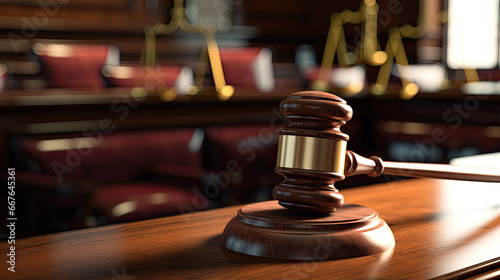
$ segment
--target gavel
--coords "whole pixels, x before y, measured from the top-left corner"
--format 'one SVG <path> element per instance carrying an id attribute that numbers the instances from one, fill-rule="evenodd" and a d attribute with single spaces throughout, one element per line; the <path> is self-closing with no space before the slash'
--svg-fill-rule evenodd
<path id="1" fill-rule="evenodd" d="M 317 213 L 325 213 L 332 212 L 343 205 L 344 199 L 335 187 L 333 183 L 343 180 L 348 176 L 364 174 L 374 177 L 382 174 L 406 176 L 490 182 L 500 182 L 500 171 L 496 169 L 465 167 L 442 164 L 436 164 L 385 162 L 380 158 L 375 156 L 368 158 L 363 157 L 351 151 L 346 151 L 346 146 L 349 136 L 340 131 L 340 127 L 352 118 L 353 111 L 346 101 L 335 95 L 326 92 L 305 91 L 292 94 L 280 104 L 280 109 L 282 113 L 289 122 L 288 126 L 279 130 L 279 142 L 276 172 L 284 177 L 283 181 L 273 189 L 273 196 L 284 207 L 295 210 Z"/>
<path id="2" fill-rule="evenodd" d="M 340 127 L 352 118 L 353 111 L 342 98 L 326 92 L 305 91 L 292 94 L 280 103 L 281 111 L 290 124 L 279 130 L 279 142 L 276 172 L 284 177 L 283 181 L 273 189 L 274 200 L 255 203 L 243 206 L 234 218 L 228 222 L 221 238 L 221 245 L 228 250 L 247 255 L 270 258 L 293 260 L 331 260 L 371 255 L 387 251 L 395 246 L 395 238 L 390 228 L 375 210 L 356 204 L 344 204 L 344 198 L 334 186 L 335 182 L 343 180 L 348 176 L 363 174 L 374 176 L 385 174 L 494 182 L 500 182 L 500 171 L 438 164 L 384 162 L 378 157 L 364 158 L 351 151 L 346 150 L 348 135 L 340 131 Z"/>

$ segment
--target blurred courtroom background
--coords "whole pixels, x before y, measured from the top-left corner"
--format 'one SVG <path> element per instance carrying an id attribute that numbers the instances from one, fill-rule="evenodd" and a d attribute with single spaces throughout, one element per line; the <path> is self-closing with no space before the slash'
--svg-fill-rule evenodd
<path id="1" fill-rule="evenodd" d="M 224 0 L 107 0 L 1 0 L 0 5 L 0 165 L 4 179 L 8 168 L 16 169 L 16 210 L 19 237 L 146 219 L 270 199 L 272 189 L 282 178 L 274 173 L 279 128 L 286 122 L 279 112 L 279 103 L 290 94 L 302 90 L 323 90 L 338 94 L 353 107 L 355 117 L 341 129 L 351 137 L 348 148 L 366 156 L 377 155 L 387 160 L 446 163 L 457 157 L 500 151 L 499 0 L 474 1 L 386 0 L 343 1 L 321 0 L 304 1 Z M 360 176 L 335 184 L 339 189 L 406 178 L 396 176 L 376 178 Z"/>

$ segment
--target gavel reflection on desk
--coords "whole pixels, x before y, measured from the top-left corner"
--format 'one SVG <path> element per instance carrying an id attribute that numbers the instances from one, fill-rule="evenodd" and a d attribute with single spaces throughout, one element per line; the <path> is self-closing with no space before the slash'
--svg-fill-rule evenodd
<path id="1" fill-rule="evenodd" d="M 500 170 L 494 169 L 463 167 L 439 164 L 384 162 L 378 157 L 364 158 L 351 151 L 346 151 L 346 145 L 350 137 L 339 130 L 352 116 L 352 109 L 344 100 L 335 95 L 325 92 L 306 91 L 293 94 L 281 102 L 280 111 L 290 123 L 280 130 L 280 134 L 276 172 L 284 177 L 283 181 L 273 189 L 273 197 L 278 200 L 251 204 L 240 209 L 237 216 L 228 223 L 222 237 L 222 246 L 230 250 L 249 255 L 272 258 L 300 260 L 322 260 L 337 259 L 370 255 L 386 251 L 394 247 L 395 243 L 391 230 L 373 209 L 351 203 L 344 205 L 344 198 L 334 186 L 335 182 L 343 180 L 348 176 L 363 174 L 378 176 L 382 174 L 491 182 L 500 182 Z M 329 244 L 337 250 L 326 250 L 324 244 Z"/>

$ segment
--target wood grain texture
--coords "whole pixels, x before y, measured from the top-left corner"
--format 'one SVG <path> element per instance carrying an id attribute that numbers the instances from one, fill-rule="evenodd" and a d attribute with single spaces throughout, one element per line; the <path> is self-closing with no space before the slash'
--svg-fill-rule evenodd
<path id="1" fill-rule="evenodd" d="M 344 125 L 352 118 L 353 112 L 351 107 L 341 98 L 331 93 L 315 91 L 304 91 L 291 94 L 280 103 L 280 110 L 285 117 L 289 122 L 287 127 L 280 129 L 279 133 L 282 134 L 303 136 L 318 137 L 349 141 L 349 136 L 340 131 L 340 127 Z"/>
<path id="2" fill-rule="evenodd" d="M 220 238 L 226 224 L 234 217 L 241 206 L 232 207 L 126 224 L 116 225 L 16 240 L 16 273 L 8 272 L 5 260 L 9 245 L 4 242 L 0 245 L 2 265 L 0 279 L 206 279 L 427 279 L 441 276 L 498 257 L 500 252 L 500 187 L 493 183 L 479 183 L 422 179 L 416 179 L 345 190 L 346 202 L 360 204 L 376 210 L 392 229 L 397 243 L 394 250 L 382 254 L 341 260 L 318 262 L 288 262 L 252 257 L 225 251 L 220 245 Z M 130 277 L 120 278 L 115 275 Z"/>
<path id="3" fill-rule="evenodd" d="M 488 276 L 492 277 L 486 277 L 481 279 L 496 279 L 500 278 L 500 257 L 494 259 L 484 262 L 468 267 L 462 269 L 433 279 L 434 280 L 457 279 L 467 279 L 471 278 L 475 279 L 479 277 Z"/>
<path id="4" fill-rule="evenodd" d="M 334 183 L 345 178 L 342 174 L 331 172 L 323 172 L 311 170 L 298 169 L 282 167 L 276 167 L 275 172 L 283 176 L 284 180 L 274 187 L 273 192 L 273 197 L 279 201 L 280 205 L 290 209 L 318 213 L 328 213 L 334 211 L 343 205 L 344 201 L 343 195 L 334 187 Z"/>
<path id="5" fill-rule="evenodd" d="M 229 222 L 222 235 L 221 245 L 229 250 L 248 255 L 262 257 L 289 260 L 320 261 L 358 257 L 381 253 L 394 248 L 394 237 L 389 227 L 379 216 L 377 212 L 372 209 L 355 204 L 348 204 L 332 213 L 322 214 L 290 210 L 282 207 L 276 200 L 247 205 L 238 211 L 238 215 Z"/>

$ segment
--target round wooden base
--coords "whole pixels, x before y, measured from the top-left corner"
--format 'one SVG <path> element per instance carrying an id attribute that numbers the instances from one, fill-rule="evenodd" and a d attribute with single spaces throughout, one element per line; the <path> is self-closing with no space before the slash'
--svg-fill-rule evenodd
<path id="1" fill-rule="evenodd" d="M 377 212 L 369 208 L 353 204 L 347 204 L 333 212 L 328 214 L 316 214 L 304 213 L 283 208 L 277 201 L 268 201 L 248 205 L 239 210 L 237 215 L 227 225 L 223 233 L 221 242 L 223 247 L 233 251 L 249 255 L 270 258 L 293 260 L 303 260 L 318 261 L 349 258 L 377 254 L 393 248 L 395 244 L 394 236 L 386 223 L 379 217 Z"/>

